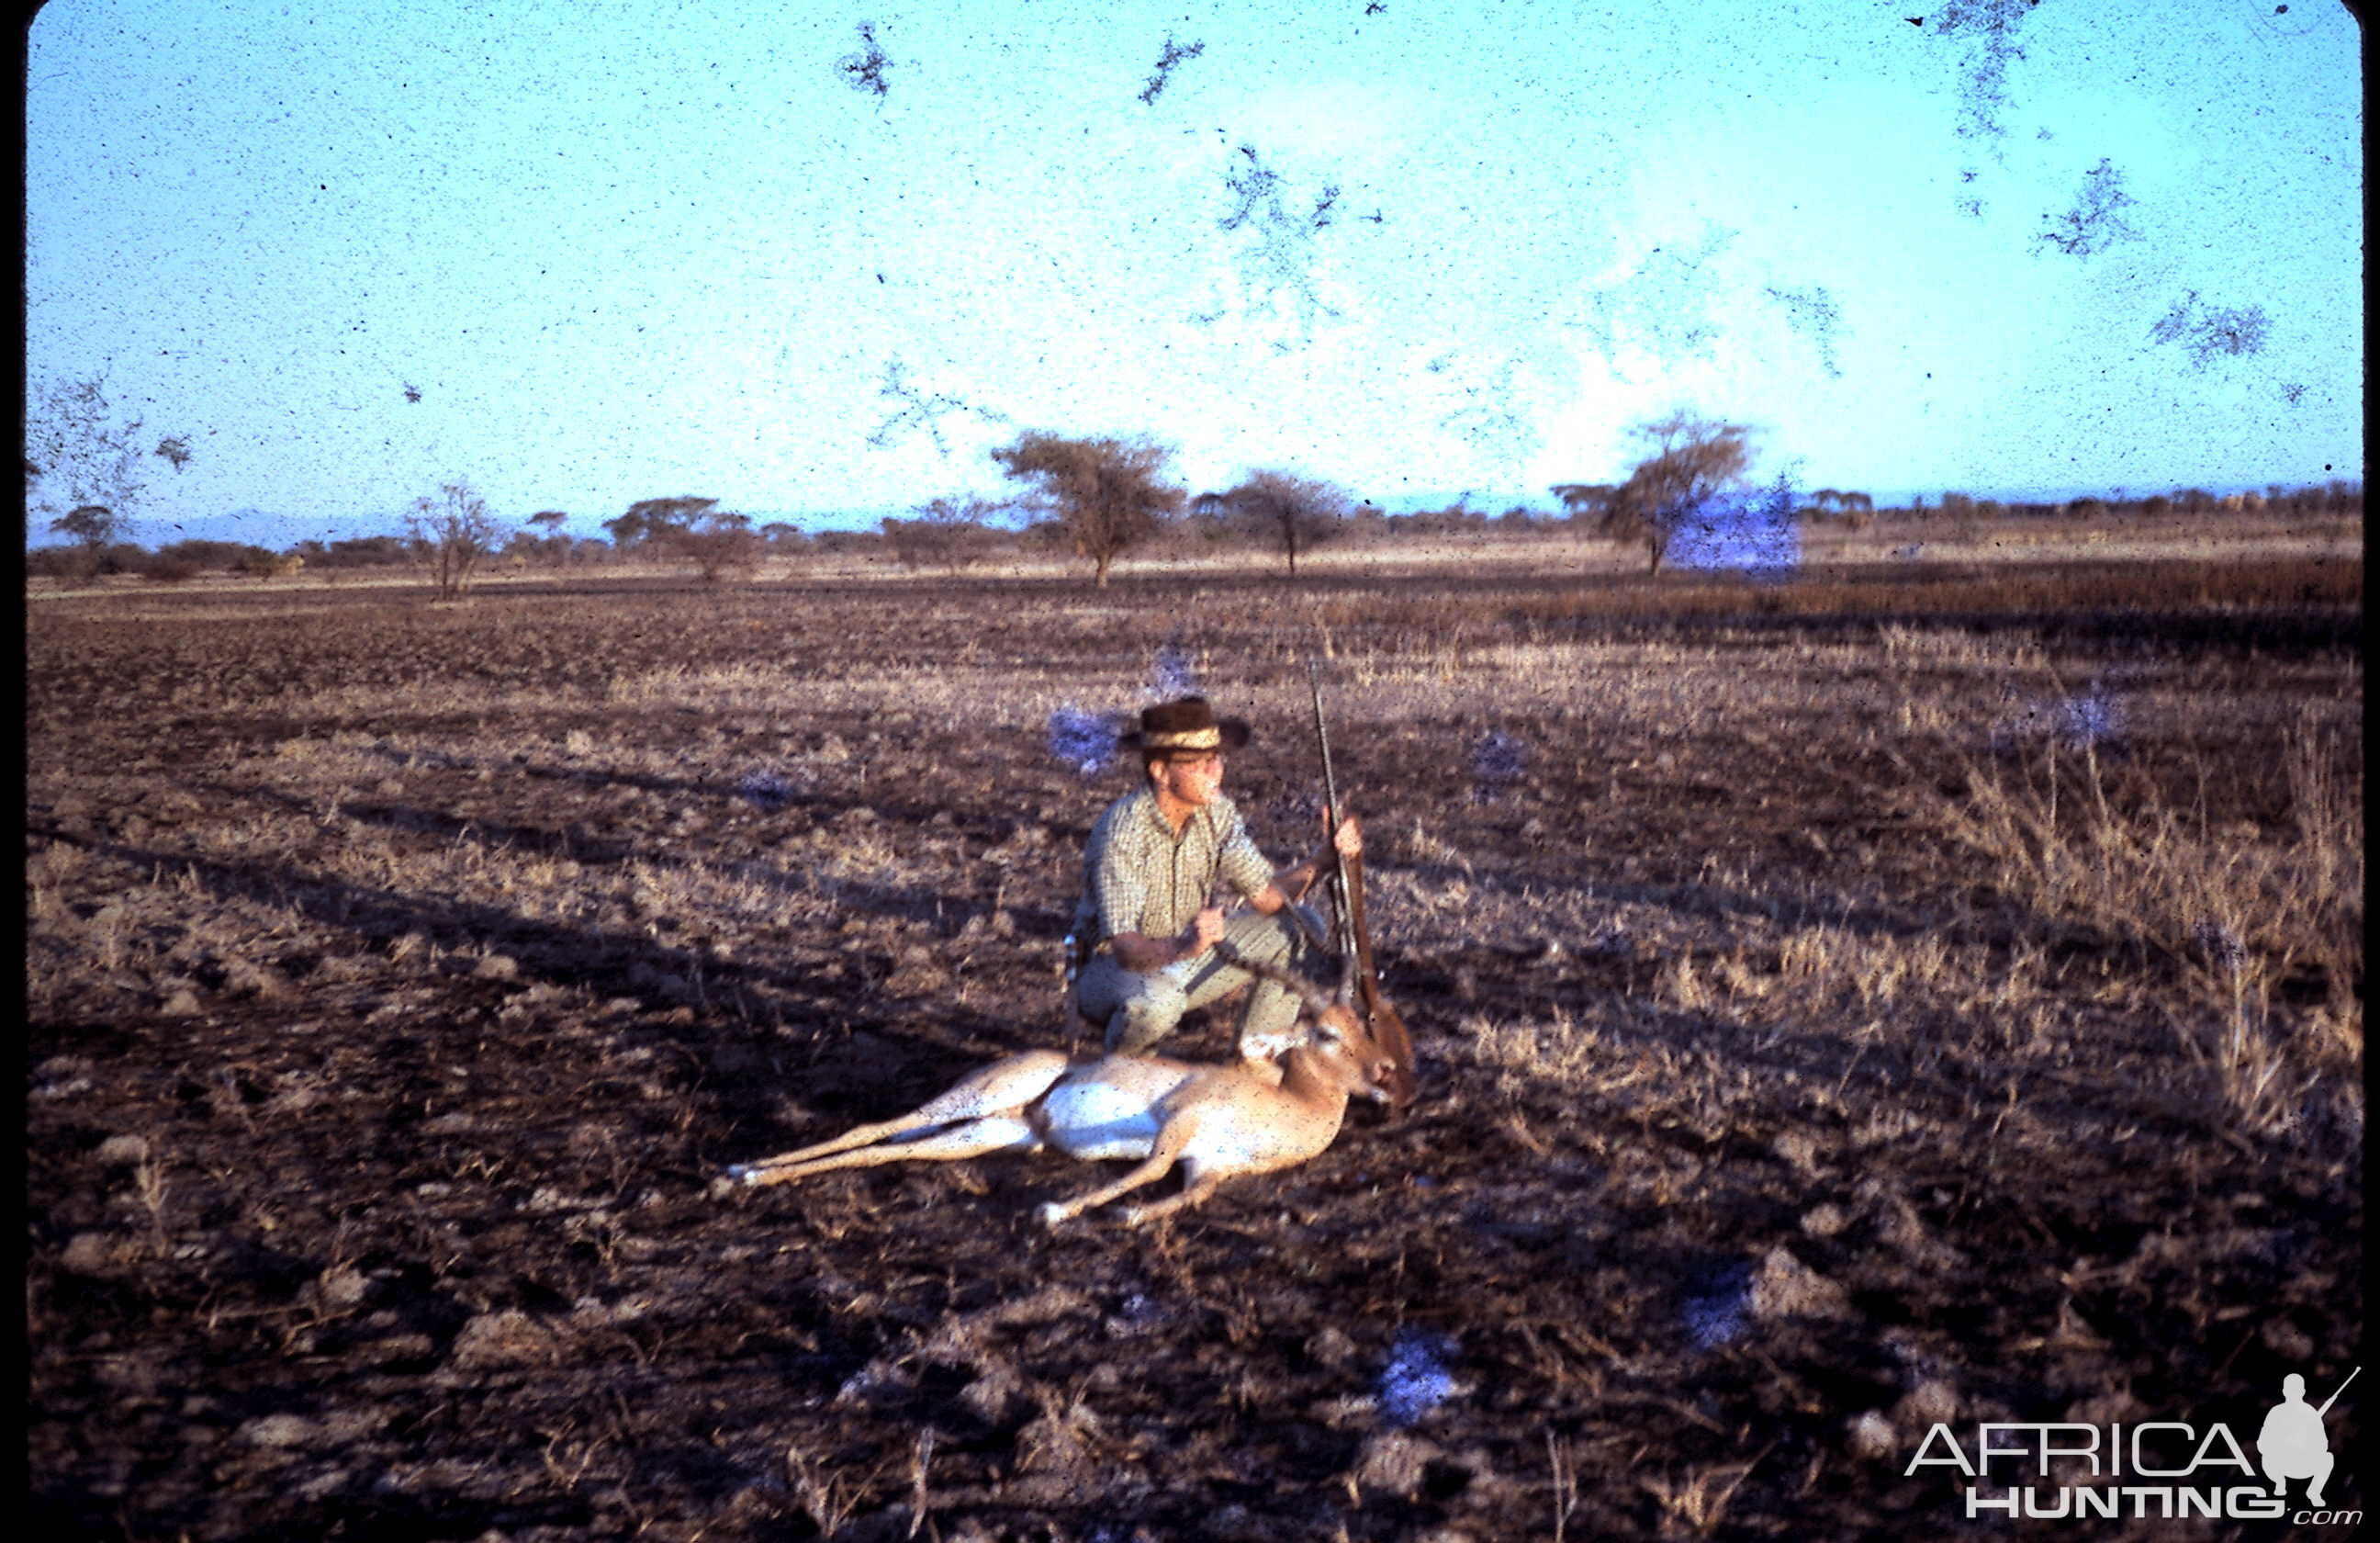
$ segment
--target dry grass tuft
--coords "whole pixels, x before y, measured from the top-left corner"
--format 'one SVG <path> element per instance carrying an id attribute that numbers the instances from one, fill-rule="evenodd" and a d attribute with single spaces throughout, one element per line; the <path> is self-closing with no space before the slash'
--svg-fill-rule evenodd
<path id="1" fill-rule="evenodd" d="M 2263 1130 L 2285 1124 L 2313 1079 L 2338 1077 L 2360 1087 L 2362 1053 L 2363 817 L 2342 770 L 2350 749 L 2309 712 L 2293 723 L 2280 747 L 2292 800 L 2289 828 L 2269 833 L 2243 821 L 2217 826 L 2203 812 L 2174 806 L 2152 786 L 2121 788 L 2092 741 L 2072 748 L 2049 736 L 2038 755 L 2004 767 L 1969 760 L 1963 797 L 1943 797 L 1934 809 L 1940 830 L 1994 863 L 1998 885 L 2045 919 L 2079 924 L 2137 950 L 2181 987 L 2178 1024 L 2185 1051 L 2216 1068 L 2226 1095 L 2245 1124 Z M 2320 998 L 2287 1008 L 2279 999 L 2286 985 Z"/>

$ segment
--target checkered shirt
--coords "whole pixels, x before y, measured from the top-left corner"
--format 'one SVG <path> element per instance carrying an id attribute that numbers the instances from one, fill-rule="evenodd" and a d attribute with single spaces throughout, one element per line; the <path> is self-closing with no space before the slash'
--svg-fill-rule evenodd
<path id="1" fill-rule="evenodd" d="M 1254 897 L 1272 881 L 1273 869 L 1251 838 L 1235 806 L 1220 796 L 1193 814 L 1177 840 L 1160 811 L 1153 790 L 1144 787 L 1114 802 L 1094 824 L 1085 856 L 1085 892 L 1077 910 L 1076 928 L 1091 927 L 1090 936 L 1102 942 L 1122 931 L 1159 938 L 1181 934 L 1208 900 L 1220 878 L 1243 895 Z"/>

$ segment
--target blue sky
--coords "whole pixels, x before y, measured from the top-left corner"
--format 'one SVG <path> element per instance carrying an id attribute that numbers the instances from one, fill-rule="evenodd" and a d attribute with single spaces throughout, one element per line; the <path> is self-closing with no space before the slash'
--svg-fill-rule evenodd
<path id="1" fill-rule="evenodd" d="M 586 534 L 638 498 L 698 492 L 765 518 L 901 511 L 934 496 L 1002 489 L 987 451 L 1023 430 L 1154 435 L 1193 492 L 1270 466 L 1329 479 L 1393 509 L 1450 499 L 1550 507 L 1547 485 L 1624 476 L 1628 425 L 1682 406 L 1756 427 L 1760 474 L 1876 492 L 2152 491 L 2362 477 L 2361 34 L 2336 0 L 1764 4 L 1668 0 L 1606 6 L 1337 0 L 1304 6 L 1184 3 L 457 5 L 53 0 L 29 34 L 27 384 L 103 374 L 115 400 L 193 449 L 181 471 L 154 457 L 136 535 L 233 534 L 267 542 L 388 529 L 414 497 L 467 478 L 507 520 L 558 507 Z"/>

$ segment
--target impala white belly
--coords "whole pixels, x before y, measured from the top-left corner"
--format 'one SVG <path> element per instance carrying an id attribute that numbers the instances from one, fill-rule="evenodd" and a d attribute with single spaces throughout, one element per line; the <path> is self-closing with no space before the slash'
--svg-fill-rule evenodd
<path id="1" fill-rule="evenodd" d="M 1117 1088 L 1098 1081 L 1062 1081 L 1044 1097 L 1040 1108 L 1044 1137 L 1050 1144 L 1076 1158 L 1092 1160 L 1148 1157 L 1160 1124 L 1145 1088 Z"/>

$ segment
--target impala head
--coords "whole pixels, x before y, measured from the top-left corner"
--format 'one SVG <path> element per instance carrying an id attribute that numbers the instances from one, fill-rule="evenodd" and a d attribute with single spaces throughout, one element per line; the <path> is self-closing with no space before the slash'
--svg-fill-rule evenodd
<path id="1" fill-rule="evenodd" d="M 1362 1031 L 1362 1042 L 1370 1075 L 1365 1091 L 1401 1112 L 1410 1108 L 1417 1094 L 1410 1041 L 1402 1023 L 1382 1004 L 1382 1017 Z M 1359 977 L 1358 961 L 1352 950 L 1342 956 L 1339 982 L 1331 1002 L 1331 1010 L 1344 1014 L 1348 1022 L 1362 1025 L 1365 1020 L 1357 1009 Z M 1318 1024 L 1324 1015 L 1319 1009 L 1314 1009 Z"/>
<path id="2" fill-rule="evenodd" d="M 1218 944 L 1217 953 L 1224 961 L 1288 990 L 1298 998 L 1313 1025 L 1306 1044 L 1318 1051 L 1328 1064 L 1338 1070 L 1350 1092 L 1361 1092 L 1402 1112 L 1413 1103 L 1417 1088 L 1409 1058 L 1367 1027 L 1355 1004 L 1356 972 L 1352 960 L 1342 960 L 1340 984 L 1335 991 L 1328 991 L 1293 971 L 1247 957 L 1227 944 Z"/>
<path id="3" fill-rule="evenodd" d="M 1322 1010 L 1315 1014 L 1307 1043 L 1342 1075 L 1350 1093 L 1361 1093 L 1402 1112 L 1412 1104 L 1415 1092 L 1411 1070 L 1381 1043 L 1351 1005 L 1329 1000 Z"/>

